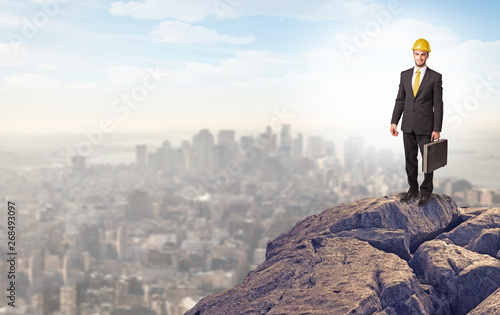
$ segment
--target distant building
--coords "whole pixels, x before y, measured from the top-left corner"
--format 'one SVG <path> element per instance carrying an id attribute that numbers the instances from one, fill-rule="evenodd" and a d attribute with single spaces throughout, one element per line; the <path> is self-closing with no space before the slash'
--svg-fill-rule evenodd
<path id="1" fill-rule="evenodd" d="M 63 315 L 77 315 L 77 297 L 76 286 L 64 286 L 60 288 L 60 314 Z"/>
<path id="2" fill-rule="evenodd" d="M 214 148 L 214 167 L 215 169 L 219 169 L 224 168 L 224 166 L 228 164 L 230 160 L 229 149 L 229 147 L 222 145 L 215 145 Z"/>
<path id="3" fill-rule="evenodd" d="M 298 160 L 303 157 L 303 137 L 302 133 L 299 133 L 296 138 L 292 141 L 292 157 L 294 160 Z"/>
<path id="4" fill-rule="evenodd" d="M 349 137 L 344 143 L 344 161 L 345 171 L 349 171 L 353 170 L 356 166 L 359 166 L 361 162 L 364 158 L 364 137 Z"/>
<path id="5" fill-rule="evenodd" d="M 135 190 L 129 194 L 128 199 L 127 197 L 128 202 L 126 206 L 125 213 L 126 217 L 130 222 L 139 221 L 146 218 L 153 218 L 153 206 L 152 201 L 150 196 L 147 192 L 140 190 Z"/>
<path id="6" fill-rule="evenodd" d="M 260 134 L 258 141 L 257 146 L 261 148 L 265 157 L 266 157 L 272 154 L 274 155 L 277 149 L 277 145 L 276 134 L 273 133 L 272 128 L 268 126 L 265 131 L 264 133 Z"/>
<path id="7" fill-rule="evenodd" d="M 116 240 L 116 251 L 119 259 L 122 260 L 126 257 L 126 253 L 128 248 L 128 230 L 125 224 L 121 224 L 117 231 Z"/>
<path id="8" fill-rule="evenodd" d="M 85 156 L 78 155 L 75 155 L 71 156 L 71 165 L 74 169 L 79 170 L 85 169 L 86 165 L 86 161 Z"/>
<path id="9" fill-rule="evenodd" d="M 232 146 L 235 144 L 235 131 L 233 130 L 220 130 L 217 137 L 217 144 L 219 145 L 231 147 Z"/>
<path id="10" fill-rule="evenodd" d="M 97 258 L 99 257 L 100 245 L 100 236 L 101 232 L 96 224 L 90 224 L 84 223 L 79 225 L 79 241 L 80 249 L 89 253 L 92 257 Z"/>
<path id="11" fill-rule="evenodd" d="M 214 138 L 208 129 L 203 129 L 197 134 L 192 138 L 193 152 L 193 159 L 196 169 L 200 170 L 213 168 L 213 158 L 214 142 Z"/>
<path id="12" fill-rule="evenodd" d="M 325 153 L 324 148 L 324 141 L 322 137 L 320 136 L 310 136 L 308 137 L 307 146 L 307 157 L 311 159 L 311 160 L 315 160 L 324 156 Z"/>
<path id="13" fill-rule="evenodd" d="M 291 129 L 289 124 L 283 124 L 282 127 L 280 135 L 280 144 L 279 149 L 281 157 L 282 156 L 290 157 L 291 155 L 292 142 L 291 135 Z"/>
<path id="14" fill-rule="evenodd" d="M 335 145 L 333 141 L 326 141 L 325 144 L 325 155 L 328 157 L 334 157 L 336 154 L 335 149 Z"/>

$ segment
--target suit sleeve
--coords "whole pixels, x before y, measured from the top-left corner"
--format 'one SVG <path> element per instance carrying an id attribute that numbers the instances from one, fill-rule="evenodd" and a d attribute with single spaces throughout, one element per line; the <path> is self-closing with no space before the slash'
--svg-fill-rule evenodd
<path id="1" fill-rule="evenodd" d="M 443 114 L 443 106 L 442 91 L 443 93 L 442 84 L 442 77 L 440 74 L 439 77 L 436 81 L 434 85 L 433 97 L 434 115 L 434 122 L 433 131 L 441 132 L 442 128 Z"/>
<path id="2" fill-rule="evenodd" d="M 398 93 L 397 95 L 391 121 L 391 124 L 395 124 L 397 125 L 403 113 L 404 109 L 404 105 L 406 94 L 404 89 L 403 78 L 403 73 L 402 71 L 401 75 Z"/>

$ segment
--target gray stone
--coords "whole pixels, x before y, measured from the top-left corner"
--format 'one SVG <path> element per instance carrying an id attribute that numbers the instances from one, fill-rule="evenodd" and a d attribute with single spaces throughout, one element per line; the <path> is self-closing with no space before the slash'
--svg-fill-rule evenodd
<path id="1" fill-rule="evenodd" d="M 469 311 L 468 315 L 485 315 L 500 314 L 500 289 L 497 289 L 497 290 L 470 312 Z"/>
<path id="2" fill-rule="evenodd" d="M 459 246 L 440 240 L 432 240 L 421 245 L 410 262 L 410 265 L 416 273 L 421 275 L 433 284 L 448 299 L 452 313 L 459 315 L 466 314 L 479 304 L 500 286 L 500 261 L 487 255 L 482 255 L 468 250 Z"/>
<path id="3" fill-rule="evenodd" d="M 438 238 L 441 239 L 448 238 L 455 244 L 460 246 L 464 246 L 468 245 L 471 240 L 483 230 L 487 229 L 500 228 L 500 208 L 489 208 L 491 209 L 481 211 L 481 213 L 471 218 L 458 226 L 450 232 L 441 234 Z"/>
<path id="4" fill-rule="evenodd" d="M 409 248 L 412 253 L 423 242 L 434 238 L 445 230 L 450 224 L 461 217 L 455 202 L 447 195 L 433 195 L 428 205 L 424 207 L 418 207 L 418 199 L 413 200 L 407 203 L 400 203 L 401 194 L 394 194 L 383 197 L 377 198 L 368 198 L 348 204 L 344 204 L 325 210 L 319 214 L 308 217 L 297 223 L 289 232 L 282 234 L 267 245 L 266 259 L 271 257 L 285 248 L 289 248 L 295 246 L 288 241 L 292 238 L 302 241 L 316 237 L 336 234 L 343 231 L 372 228 L 382 229 L 403 230 L 409 241 Z"/>
<path id="5" fill-rule="evenodd" d="M 433 312 L 432 301 L 420 286 L 415 276 L 406 261 L 393 254 L 383 252 L 362 241 L 352 238 L 337 237 L 316 239 L 316 246 L 310 240 L 297 244 L 296 249 L 281 251 L 265 262 L 247 276 L 242 284 L 232 289 L 203 299 L 186 315 L 227 314 L 369 314 L 377 312 L 381 314 L 429 314 Z"/>
<path id="6" fill-rule="evenodd" d="M 490 209 L 491 208 L 485 207 L 479 207 L 475 208 L 465 207 L 459 207 L 458 209 L 460 213 L 462 221 L 465 221 L 470 219 L 476 216 L 481 214 L 486 211 Z"/>
<path id="7" fill-rule="evenodd" d="M 471 239 L 466 247 L 468 249 L 476 252 L 482 254 L 487 254 L 493 257 L 496 257 L 498 252 L 500 249 L 500 227 L 495 229 L 485 229 L 481 231 L 477 234 Z"/>
<path id="8" fill-rule="evenodd" d="M 409 236 L 403 229 L 388 229 L 368 228 L 366 229 L 358 229 L 340 232 L 332 235 L 336 237 L 353 237 L 370 243 L 374 247 L 386 252 L 393 253 L 406 260 L 410 260 L 411 258 L 409 247 Z"/>

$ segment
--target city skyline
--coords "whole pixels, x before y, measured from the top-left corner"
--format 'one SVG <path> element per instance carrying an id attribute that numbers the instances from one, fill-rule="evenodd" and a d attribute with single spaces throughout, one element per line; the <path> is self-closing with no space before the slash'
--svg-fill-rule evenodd
<path id="1" fill-rule="evenodd" d="M 134 149 L 136 145 L 146 145 L 148 152 L 161 148 L 163 142 L 168 141 L 171 146 L 178 148 L 185 141 L 191 142 L 193 136 L 201 130 L 206 130 L 216 138 L 218 132 L 229 130 L 235 134 L 236 142 L 246 137 L 257 137 L 271 126 L 267 126 L 257 130 L 245 132 L 239 132 L 235 129 L 212 129 L 200 127 L 195 131 L 173 132 L 150 134 L 100 134 L 94 129 L 81 134 L 49 136 L 45 135 L 31 136 L 16 136 L 4 137 L 2 146 L 3 156 L 0 162 L 5 167 L 13 167 L 30 168 L 34 167 L 71 168 L 73 155 L 81 155 L 85 157 L 88 163 L 93 165 L 106 164 L 130 164 L 135 162 L 135 154 Z M 457 144 L 454 138 L 450 148 L 448 165 L 437 172 L 437 178 L 453 178 L 470 180 L 474 186 L 496 189 L 500 180 L 499 174 L 490 171 L 500 166 L 500 147 L 496 146 L 497 139 L 493 137 L 478 138 L 474 137 L 463 137 Z M 303 136 L 303 152 L 305 156 L 308 139 L 318 137 L 333 144 L 337 155 L 342 159 L 345 142 L 355 138 L 362 139 L 366 150 L 378 151 L 385 150 L 400 159 L 403 155 L 401 138 L 378 139 L 373 137 L 367 136 L 335 134 L 307 133 L 300 130 L 296 130 L 293 124 L 283 124 L 273 121 L 274 125 L 271 129 L 276 137 L 281 137 L 281 129 L 283 125 L 289 125 L 291 137 Z M 405 167 L 400 165 L 401 170 Z"/>

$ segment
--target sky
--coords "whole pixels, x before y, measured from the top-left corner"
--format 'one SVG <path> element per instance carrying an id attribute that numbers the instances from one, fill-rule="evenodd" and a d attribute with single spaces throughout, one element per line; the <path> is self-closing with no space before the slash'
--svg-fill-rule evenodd
<path id="1" fill-rule="evenodd" d="M 417 38 L 426 38 L 432 49 L 427 65 L 442 74 L 445 112 L 442 137 L 498 137 L 500 110 L 500 25 L 498 1 L 419 1 L 397 0 L 382 1 L 298 0 L 35 0 L 30 1 L 0 0 L 0 135 L 16 135 L 117 133 L 191 131 L 208 128 L 215 132 L 222 129 L 258 131 L 269 125 L 277 128 L 283 123 L 291 124 L 293 132 L 334 133 L 343 137 L 367 135 L 390 142 L 389 126 L 401 72 L 413 66 L 411 47 Z"/>

